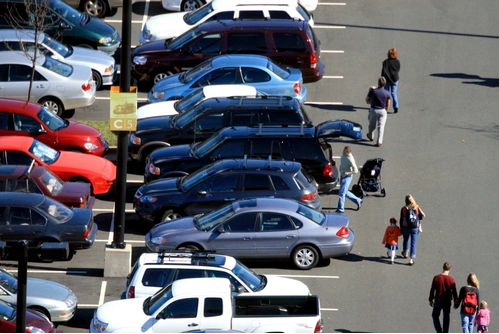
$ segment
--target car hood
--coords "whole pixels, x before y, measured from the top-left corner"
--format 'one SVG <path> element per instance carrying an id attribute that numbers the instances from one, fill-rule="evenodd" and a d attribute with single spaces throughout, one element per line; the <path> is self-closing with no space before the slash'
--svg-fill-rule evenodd
<path id="1" fill-rule="evenodd" d="M 176 145 L 158 149 L 153 152 L 150 157 L 150 161 L 154 164 L 161 163 L 173 160 L 177 162 L 183 161 L 192 160 L 193 158 L 191 154 L 191 144 L 185 144 L 183 145 Z"/>
<path id="2" fill-rule="evenodd" d="M 257 292 L 257 294 L 266 295 L 309 295 L 310 291 L 308 287 L 303 282 L 293 279 L 277 276 L 265 275 L 267 279 L 267 283 L 264 289 Z"/>
<path id="3" fill-rule="evenodd" d="M 115 28 L 99 19 L 90 16 L 88 22 L 83 25 L 85 32 L 87 36 L 84 36 L 88 39 L 88 35 L 92 35 L 97 40 L 102 38 L 109 37 L 113 38 L 117 32 Z"/>
<path id="4" fill-rule="evenodd" d="M 95 138 L 96 139 L 101 136 L 101 133 L 95 128 L 89 125 L 75 121 L 68 121 L 69 123 L 67 127 L 58 131 L 59 141 L 63 137 L 72 139 L 74 142 L 75 136 L 81 136 L 83 141 L 86 141 L 91 138 Z"/>
<path id="5" fill-rule="evenodd" d="M 179 177 L 173 178 L 159 179 L 148 183 L 140 187 L 137 191 L 144 195 L 153 195 L 156 193 L 166 193 L 164 192 L 178 193 L 179 191 L 176 184 Z"/>
<path id="6" fill-rule="evenodd" d="M 178 13 L 171 13 L 159 15 L 154 16 L 148 20 L 146 24 L 148 29 L 150 33 L 155 33 L 151 37 L 151 41 L 161 39 L 165 39 L 174 37 L 178 36 L 186 31 L 191 28 L 184 20 L 185 12 L 180 12 Z"/>
<path id="7" fill-rule="evenodd" d="M 32 278 L 28 278 L 27 283 L 27 295 L 31 298 L 36 298 L 51 299 L 56 300 L 63 301 L 67 300 L 72 293 L 70 289 L 61 284 L 51 281 L 42 279 Z"/>
<path id="8" fill-rule="evenodd" d="M 156 40 L 144 43 L 139 45 L 133 50 L 132 54 L 132 58 L 138 56 L 145 56 L 158 53 L 161 55 L 165 55 L 170 51 L 167 47 L 166 45 L 169 40 L 162 39 L 160 40 Z"/>
<path id="9" fill-rule="evenodd" d="M 181 87 L 187 87 L 187 85 L 186 85 L 180 81 L 180 77 L 185 72 L 179 72 L 181 73 L 174 74 L 163 79 L 156 83 L 151 90 L 151 92 L 158 91 L 165 91 L 169 89 L 174 89 L 174 88 L 178 89 Z M 179 91 L 174 92 L 178 95 Z"/>
<path id="10" fill-rule="evenodd" d="M 107 179 L 112 180 L 116 179 L 116 166 L 110 161 L 104 158 L 83 153 L 66 151 L 60 151 L 60 155 L 56 162 L 50 166 L 51 171 L 57 174 L 61 172 L 65 172 L 72 171 L 76 173 L 79 169 L 84 170 L 86 175 L 93 173 L 97 174 Z"/>
<path id="11" fill-rule="evenodd" d="M 97 70 L 100 66 L 96 65 L 100 65 L 103 67 L 108 67 L 115 64 L 114 58 L 107 54 L 103 52 L 91 49 L 73 46 L 73 53 L 65 60 L 69 63 L 76 65 L 80 65 L 89 67 Z"/>
<path id="12" fill-rule="evenodd" d="M 137 119 L 141 119 L 161 116 L 165 116 L 174 115 L 178 114 L 178 113 L 174 106 L 177 101 L 161 101 L 163 102 L 150 103 L 143 106 L 137 109 Z"/>
<path id="13" fill-rule="evenodd" d="M 146 298 L 134 298 L 130 299 L 126 299 L 107 302 L 99 307 L 98 308 L 94 316 L 101 321 L 109 324 L 113 329 L 120 328 L 136 328 L 145 322 L 144 318 L 150 318 L 144 314 L 143 308 L 143 304 Z"/>
<path id="14" fill-rule="evenodd" d="M 169 116 L 152 117 L 139 120 L 137 123 L 136 135 L 143 135 L 143 134 L 147 135 L 154 132 L 159 132 L 164 133 L 171 129 L 172 118 L 175 115 Z"/>
<path id="15" fill-rule="evenodd" d="M 150 231 L 152 237 L 157 237 L 166 234 L 170 237 L 177 235 L 187 235 L 193 231 L 198 231 L 194 224 L 192 217 L 183 217 L 177 219 L 168 221 L 161 223 L 155 225 Z"/>

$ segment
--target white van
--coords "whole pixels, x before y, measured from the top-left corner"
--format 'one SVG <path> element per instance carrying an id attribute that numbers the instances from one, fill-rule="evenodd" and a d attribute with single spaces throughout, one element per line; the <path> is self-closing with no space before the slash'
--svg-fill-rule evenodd
<path id="1" fill-rule="evenodd" d="M 216 0 L 192 12 L 171 13 L 154 16 L 147 21 L 139 35 L 139 43 L 175 37 L 200 24 L 207 21 L 233 19 L 291 19 L 308 21 L 309 25 L 313 27 L 314 23 L 312 15 L 296 0 Z"/>
<path id="2" fill-rule="evenodd" d="M 235 96 L 242 97 L 255 97 L 265 95 L 258 91 L 255 87 L 246 85 L 209 85 L 195 91 L 181 100 L 173 101 L 165 101 L 147 104 L 137 109 L 137 119 L 162 116 L 173 115 L 184 112 L 190 109 L 206 99 L 220 97 L 218 98 Z"/>

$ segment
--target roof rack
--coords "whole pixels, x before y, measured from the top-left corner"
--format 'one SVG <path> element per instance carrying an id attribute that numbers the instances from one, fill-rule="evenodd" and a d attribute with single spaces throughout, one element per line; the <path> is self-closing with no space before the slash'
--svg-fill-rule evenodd
<path id="1" fill-rule="evenodd" d="M 261 123 L 259 123 L 258 126 L 258 131 L 257 135 L 261 135 L 263 134 L 262 131 L 264 127 L 265 126 Z M 273 125 L 266 127 L 266 128 L 274 126 L 275 127 L 288 128 L 292 126 L 284 124 L 283 124 L 281 125 Z M 304 135 L 304 124 L 302 123 L 298 126 L 300 126 L 300 131 L 299 135 Z M 277 132 L 273 133 L 276 134 L 280 134 L 287 135 L 290 133 L 288 132 L 281 133 Z"/>

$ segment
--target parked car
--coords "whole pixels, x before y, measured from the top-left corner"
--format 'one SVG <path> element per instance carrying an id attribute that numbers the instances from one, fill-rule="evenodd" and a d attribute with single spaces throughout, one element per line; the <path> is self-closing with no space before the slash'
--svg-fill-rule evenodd
<path id="1" fill-rule="evenodd" d="M 310 120 L 302 106 L 296 100 L 289 97 L 269 97 L 265 96 L 252 98 L 243 97 L 213 98 L 205 100 L 182 114 L 143 119 L 137 121 L 137 128 L 135 132 L 130 132 L 129 137 L 128 151 L 132 159 L 145 163 L 149 154 L 155 149 L 162 147 L 195 142 L 204 140 L 222 128 L 240 125 L 258 124 L 291 125 L 310 124 Z"/>
<path id="2" fill-rule="evenodd" d="M 301 70 L 291 68 L 286 68 L 274 62 L 267 57 L 252 55 L 222 55 L 207 60 L 188 71 L 166 77 L 157 82 L 148 93 L 148 101 L 153 102 L 180 99 L 190 94 L 196 89 L 210 85 L 231 84 L 244 84 L 253 86 L 260 91 L 268 95 L 279 96 L 289 96 L 295 98 L 301 103 L 306 102 L 307 88 L 303 83 Z"/>
<path id="3" fill-rule="evenodd" d="M 206 99 L 220 97 L 252 97 L 263 96 L 265 95 L 252 86 L 246 85 L 215 85 L 213 86 L 207 86 L 197 89 L 187 96 L 179 100 L 171 100 L 147 104 L 137 109 L 137 119 L 161 116 L 174 115 L 187 111 Z"/>
<path id="4" fill-rule="evenodd" d="M 251 54 L 268 57 L 282 66 L 299 69 L 302 73 L 304 83 L 319 81 L 325 73 L 325 65 L 320 59 L 320 42 L 311 27 L 305 21 L 283 20 L 222 20 L 206 22 L 187 31 L 176 38 L 165 40 L 159 40 L 139 45 L 132 51 L 132 76 L 137 80 L 152 84 L 170 75 L 181 72 L 194 67 L 206 60 L 220 55 Z M 228 81 L 223 83 L 241 83 L 236 78 L 235 73 L 221 80 Z M 242 80 L 250 82 L 251 78 L 243 76 Z M 229 61 L 226 66 L 235 66 Z M 259 77 L 260 81 L 266 81 Z M 227 57 L 232 60 L 232 56 Z"/>
<path id="5" fill-rule="evenodd" d="M 116 166 L 110 161 L 104 158 L 77 152 L 65 151 L 57 151 L 40 142 L 35 139 L 28 137 L 0 136 L 0 164 L 23 165 L 31 165 L 33 159 L 36 164 L 47 168 L 64 181 L 77 182 L 85 182 L 91 184 L 93 194 L 103 194 L 108 192 L 113 185 L 116 177 Z"/>
<path id="6" fill-rule="evenodd" d="M 257 274 L 240 262 L 231 256 L 186 250 L 186 251 L 151 253 L 143 253 L 137 260 L 127 278 L 126 287 L 123 293 L 123 298 L 141 298 L 151 296 L 164 287 L 179 279 L 205 277 L 217 277 L 228 278 L 232 285 L 233 295 L 243 294 L 254 295 L 286 295 L 291 292 L 295 295 L 310 295 L 310 290 L 305 284 L 297 280 L 272 275 L 268 276 Z"/>
<path id="7" fill-rule="evenodd" d="M 47 57 L 40 54 L 37 57 L 32 84 L 30 102 L 36 102 L 42 105 L 48 110 L 60 116 L 66 111 L 89 106 L 95 101 L 96 86 L 92 78 L 92 73 L 90 68 L 76 65 L 70 65 L 59 61 L 51 57 Z M 14 51 L 4 51 L 0 53 L 0 98 L 12 98 L 26 101 L 28 97 L 28 93 L 33 69 L 33 63 L 25 54 Z"/>
<path id="8" fill-rule="evenodd" d="M 136 191 L 133 202 L 136 213 L 146 221 L 156 223 L 184 216 L 206 213 L 234 200 L 253 197 L 279 197 L 295 199 L 306 205 L 317 209 L 321 209 L 321 201 L 317 191 L 317 182 L 303 170 L 301 164 L 296 162 L 244 158 L 242 159 L 230 159 L 217 161 L 202 168 L 191 174 L 178 177 L 172 177 L 156 180 L 142 186 Z"/>
<path id="9" fill-rule="evenodd" d="M 117 66 L 113 57 L 101 52 L 87 48 L 69 46 L 58 42 L 42 32 L 38 32 L 37 43 L 35 46 L 35 41 L 34 32 L 29 30 L 4 29 L 0 29 L 0 42 L 0 51 L 22 51 L 35 52 L 35 47 L 46 56 L 53 58 L 70 65 L 79 65 L 89 67 L 92 71 L 92 76 L 98 91 L 102 86 L 112 85 L 116 77 Z"/>
<path id="10" fill-rule="evenodd" d="M 345 215 L 318 211 L 290 199 L 274 198 L 256 198 L 235 201 L 209 213 L 202 215 L 181 218 L 155 225 L 146 236 L 146 246 L 149 251 L 156 252 L 166 249 L 174 249 L 185 248 L 203 250 L 215 249 L 219 252 L 240 259 L 290 259 L 298 269 L 310 269 L 316 266 L 320 260 L 347 254 L 352 250 L 354 243 L 354 233 L 349 227 L 349 218 Z"/>
<path id="11" fill-rule="evenodd" d="M 0 98 L 0 136 L 7 136 L 32 137 L 55 149 L 76 151 L 90 154 L 98 156 L 105 156 L 108 151 L 109 146 L 103 135 L 95 128 L 86 124 L 62 119 L 39 104 L 17 100 Z"/>
<path id="12" fill-rule="evenodd" d="M 98 228 L 93 219 L 92 210 L 87 208 L 70 208 L 55 200 L 40 194 L 20 192 L 0 192 L 0 239 L 13 246 L 22 240 L 28 241 L 29 245 L 34 247 L 39 246 L 46 242 L 68 242 L 70 252 L 67 261 L 71 259 L 77 250 L 91 248 L 95 239 Z"/>
<path id="13" fill-rule="evenodd" d="M 32 0 L 39 2 L 37 3 L 49 12 L 46 18 L 46 28 L 45 33 L 53 38 L 58 40 L 67 45 L 80 46 L 95 49 L 113 55 L 121 42 L 120 34 L 110 25 L 100 20 L 85 13 L 80 12 L 61 0 Z M 0 0 L 0 13 L 9 13 L 9 15 L 0 15 L 0 28 L 12 28 L 12 26 L 20 26 L 28 29 L 32 28 L 30 18 L 32 8 L 26 6 L 28 2 L 21 0 Z"/>
<path id="14" fill-rule="evenodd" d="M 272 19 L 291 20 L 303 20 L 307 22 L 313 27 L 314 22 L 312 17 L 304 7 L 299 4 L 297 0 L 268 0 L 264 2 L 260 0 L 214 0 L 214 1 L 192 12 L 171 13 L 156 15 L 148 19 L 139 35 L 139 43 L 143 43 L 163 39 L 172 38 L 180 35 L 188 30 L 205 22 L 220 20 L 236 20 L 247 19 L 268 20 Z"/>
<path id="15" fill-rule="evenodd" d="M 25 317 L 25 325 L 26 323 L 25 333 L 55 333 L 56 329 L 54 325 L 47 316 L 40 312 L 35 310 L 27 309 Z M 18 317 L 16 306 L 13 304 L 0 300 L 0 328 L 3 333 L 16 333 L 17 321 L 17 315 Z"/>
<path id="16" fill-rule="evenodd" d="M 99 18 L 102 18 L 106 16 L 111 16 L 115 15 L 119 7 L 123 7 L 123 0 L 65 0 L 68 4 L 81 11 L 86 13 L 91 16 Z"/>
<path id="17" fill-rule="evenodd" d="M 27 308 L 39 311 L 48 317 L 51 322 L 67 322 L 74 316 L 77 306 L 78 300 L 76 296 L 70 289 L 63 285 L 55 282 L 42 279 L 32 278 L 28 278 L 27 283 L 26 302 Z M 0 267 L 0 300 L 13 304 L 17 304 L 18 281 L 16 277 L 8 272 L 4 269 Z"/>
<path id="18" fill-rule="evenodd" d="M 3 165 L 0 168 L 0 192 L 17 192 L 36 193 L 44 195 L 64 204 L 70 207 L 93 209 L 95 201 L 95 197 L 91 196 L 91 189 L 90 184 L 78 182 L 64 182 L 47 168 L 41 166 Z"/>

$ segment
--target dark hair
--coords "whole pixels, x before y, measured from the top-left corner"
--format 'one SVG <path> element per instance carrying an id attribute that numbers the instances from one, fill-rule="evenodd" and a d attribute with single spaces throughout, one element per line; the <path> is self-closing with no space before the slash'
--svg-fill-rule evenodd
<path id="1" fill-rule="evenodd" d="M 445 271 L 449 271 L 451 268 L 451 264 L 449 262 L 445 262 L 443 266 L 443 270 Z"/>
<path id="2" fill-rule="evenodd" d="M 378 80 L 378 88 L 383 87 L 386 85 L 386 79 L 384 77 L 380 77 Z"/>
<path id="3" fill-rule="evenodd" d="M 396 48 L 392 48 L 390 49 L 389 49 L 387 53 L 387 57 L 390 59 L 397 59 L 398 57 L 398 52 Z"/>
<path id="4" fill-rule="evenodd" d="M 349 146 L 345 146 L 344 148 L 344 152 L 351 153 L 351 147 Z"/>

